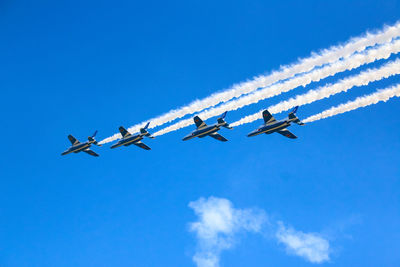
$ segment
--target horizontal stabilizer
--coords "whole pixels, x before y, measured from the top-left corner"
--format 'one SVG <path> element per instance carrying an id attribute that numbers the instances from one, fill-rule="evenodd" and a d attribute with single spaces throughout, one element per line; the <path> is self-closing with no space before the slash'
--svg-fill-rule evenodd
<path id="1" fill-rule="evenodd" d="M 150 122 L 148 122 L 145 127 L 140 129 L 140 132 L 142 136 L 146 136 L 146 137 L 154 139 L 155 137 L 150 134 L 147 130 L 148 126 L 149 126 Z"/>
<path id="2" fill-rule="evenodd" d="M 229 126 L 229 125 L 224 119 L 227 113 L 227 111 L 225 112 L 217 119 L 218 125 L 219 126 L 225 127 L 225 128 L 229 129 L 233 129 L 233 127 Z"/>
<path id="3" fill-rule="evenodd" d="M 297 109 L 298 111 L 298 106 L 296 106 L 288 115 L 289 120 L 299 125 L 305 125 L 304 123 L 300 121 L 296 115 Z"/>

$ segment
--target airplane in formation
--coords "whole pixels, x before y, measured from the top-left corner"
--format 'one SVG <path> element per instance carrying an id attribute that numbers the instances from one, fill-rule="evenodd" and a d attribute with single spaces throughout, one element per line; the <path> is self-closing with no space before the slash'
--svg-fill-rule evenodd
<path id="1" fill-rule="evenodd" d="M 102 146 L 95 140 L 94 136 L 95 137 L 97 133 L 97 130 L 96 130 L 93 135 L 88 137 L 88 141 L 83 143 L 79 142 L 76 138 L 71 135 L 68 135 L 68 139 L 69 139 L 72 145 L 72 146 L 61 154 L 62 155 L 66 155 L 70 153 L 77 153 L 82 151 L 88 154 L 93 156 L 98 157 L 99 155 L 90 149 L 91 145 L 93 144 L 98 146 Z"/>
<path id="2" fill-rule="evenodd" d="M 300 125 L 306 125 L 300 121 L 297 117 L 296 114 L 298 107 L 297 105 L 288 115 L 288 118 L 283 120 L 277 121 L 271 114 L 268 110 L 264 110 L 262 114 L 264 120 L 264 124 L 262 125 L 257 129 L 253 131 L 246 136 L 250 137 L 255 136 L 263 133 L 268 134 L 270 134 L 276 132 L 284 136 L 292 139 L 296 139 L 297 137 L 292 133 L 288 130 L 286 128 L 290 126 L 292 122 L 297 124 Z"/>
<path id="3" fill-rule="evenodd" d="M 288 118 L 283 120 L 277 121 L 268 110 L 263 110 L 262 115 L 265 123 L 257 129 L 246 135 L 250 137 L 265 133 L 266 134 L 270 134 L 276 132 L 284 136 L 295 140 L 298 137 L 286 129 L 293 123 L 300 125 L 306 125 L 300 121 L 296 115 L 298 109 L 298 105 L 288 114 Z M 225 112 L 217 119 L 217 123 L 212 125 L 208 125 L 196 115 L 193 119 L 197 129 L 182 139 L 184 141 L 197 137 L 202 138 L 208 136 L 223 142 L 229 141 L 224 137 L 217 133 L 222 127 L 229 129 L 234 129 L 223 119 L 225 119 L 227 112 Z M 118 127 L 122 137 L 118 142 L 111 146 L 111 149 L 123 146 L 128 146 L 133 144 L 145 150 L 150 150 L 152 149 L 140 141 L 145 138 L 143 137 L 154 138 L 147 130 L 150 123 L 149 121 L 145 127 L 141 128 L 139 133 L 133 135 L 122 126 Z M 60 155 L 66 155 L 70 153 L 77 153 L 82 151 L 90 155 L 98 157 L 99 155 L 90 149 L 92 144 L 99 146 L 101 146 L 95 139 L 97 132 L 96 130 L 93 135 L 88 137 L 88 141 L 83 143 L 79 142 L 76 138 L 71 135 L 67 135 L 71 143 L 73 145 Z"/>
<path id="4" fill-rule="evenodd" d="M 123 138 L 118 141 L 118 142 L 111 146 L 111 149 L 116 148 L 122 146 L 128 146 L 132 144 L 136 145 L 137 146 L 146 150 L 150 150 L 152 149 L 140 141 L 145 137 L 143 136 L 150 138 L 155 138 L 147 131 L 148 125 L 149 127 L 150 122 L 148 122 L 145 127 L 140 129 L 140 133 L 133 135 L 122 126 L 119 127 L 119 130 Z"/>
<path id="5" fill-rule="evenodd" d="M 221 117 L 217 119 L 217 123 L 213 125 L 208 126 L 206 123 L 197 116 L 196 115 L 193 119 L 196 125 L 197 129 L 193 131 L 193 132 L 182 139 L 184 141 L 197 137 L 202 138 L 208 136 L 209 136 L 217 140 L 224 142 L 228 141 L 226 138 L 221 135 L 217 133 L 221 128 L 222 127 L 224 127 L 228 129 L 233 129 L 233 128 L 229 126 L 229 125 L 224 119 L 227 113 L 228 112 L 224 112 L 221 116 Z"/>

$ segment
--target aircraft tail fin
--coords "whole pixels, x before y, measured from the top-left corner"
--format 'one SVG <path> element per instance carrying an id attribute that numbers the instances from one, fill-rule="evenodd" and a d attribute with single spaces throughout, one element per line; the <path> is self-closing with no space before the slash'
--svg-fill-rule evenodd
<path id="1" fill-rule="evenodd" d="M 233 127 L 229 126 L 229 125 L 224 119 L 227 113 L 227 111 L 225 112 L 217 119 L 218 125 L 224 127 L 228 129 L 233 129 Z"/>
<path id="2" fill-rule="evenodd" d="M 296 106 L 288 115 L 289 120 L 299 125 L 305 125 L 304 123 L 300 121 L 298 117 L 296 115 L 297 109 L 298 111 L 298 106 Z"/>
<path id="3" fill-rule="evenodd" d="M 140 133 L 143 137 L 144 136 L 151 138 L 156 138 L 150 134 L 147 130 L 148 126 L 149 126 L 150 122 L 148 122 L 145 127 L 140 129 Z"/>
<path id="4" fill-rule="evenodd" d="M 101 146 L 101 144 L 97 144 L 99 143 L 95 140 L 96 133 L 97 135 L 97 130 L 96 130 L 93 135 L 88 137 L 88 141 L 94 144 L 94 145 Z"/>

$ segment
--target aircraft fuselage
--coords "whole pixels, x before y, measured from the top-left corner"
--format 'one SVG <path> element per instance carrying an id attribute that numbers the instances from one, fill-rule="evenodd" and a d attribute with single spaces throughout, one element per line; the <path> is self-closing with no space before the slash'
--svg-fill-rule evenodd
<path id="1" fill-rule="evenodd" d="M 123 138 L 120 140 L 115 144 L 110 147 L 112 148 L 116 148 L 121 146 L 124 145 L 124 146 L 128 146 L 143 139 L 143 136 L 139 134 L 138 135 L 134 135 L 124 138 Z"/>
<path id="2" fill-rule="evenodd" d="M 198 129 L 194 131 L 190 134 L 183 138 L 183 142 L 184 141 L 197 137 L 201 138 L 216 132 L 220 130 L 220 127 L 217 125 L 212 125 L 208 126 Z"/>
<path id="3" fill-rule="evenodd" d="M 258 135 L 263 133 L 268 134 L 270 134 L 286 128 L 291 125 L 291 121 L 287 120 L 280 120 L 282 121 L 277 121 L 269 124 L 265 124 L 260 127 L 247 135 L 250 137 Z"/>

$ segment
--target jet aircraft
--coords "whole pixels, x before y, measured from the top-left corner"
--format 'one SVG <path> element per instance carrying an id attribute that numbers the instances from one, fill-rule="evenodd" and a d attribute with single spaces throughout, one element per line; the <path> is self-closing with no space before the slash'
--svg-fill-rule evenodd
<path id="1" fill-rule="evenodd" d="M 297 117 L 296 114 L 298 107 L 297 105 L 288 115 L 288 119 L 278 121 L 272 116 L 268 110 L 264 110 L 262 114 L 264 120 L 264 124 L 262 125 L 257 129 L 247 135 L 249 137 L 255 136 L 263 133 L 268 134 L 270 134 L 276 132 L 284 136 L 292 139 L 296 139 L 298 137 L 291 133 L 288 129 L 287 131 L 286 127 L 290 126 L 292 122 L 297 124 L 300 125 L 306 125 L 300 121 Z"/>
<path id="2" fill-rule="evenodd" d="M 228 123 L 224 121 L 227 112 L 226 112 L 221 115 L 221 117 L 217 119 L 217 123 L 209 126 L 205 123 L 197 116 L 194 117 L 194 121 L 197 127 L 197 129 L 195 130 L 190 134 L 183 138 L 183 142 L 184 141 L 197 137 L 202 138 L 206 136 L 209 136 L 215 139 L 223 142 L 228 141 L 226 138 L 221 135 L 217 133 L 220 129 L 222 127 L 224 127 L 228 129 L 232 129 L 234 128 L 230 127 Z"/>
<path id="3" fill-rule="evenodd" d="M 93 135 L 88 137 L 88 141 L 83 143 L 79 142 L 76 138 L 71 135 L 68 135 L 68 139 L 69 139 L 72 145 L 72 146 L 61 154 L 62 155 L 66 155 L 73 152 L 73 153 L 77 153 L 82 151 L 88 154 L 93 156 L 98 157 L 99 155 L 90 149 L 91 145 L 93 144 L 99 146 L 101 146 L 94 138 L 97 133 L 97 130 L 96 130 Z"/>
<path id="4" fill-rule="evenodd" d="M 152 149 L 140 141 L 144 138 L 144 136 L 151 138 L 155 138 L 147 131 L 148 125 L 149 127 L 150 122 L 148 122 L 145 127 L 140 129 L 140 133 L 133 135 L 130 133 L 122 126 L 119 127 L 119 130 L 123 138 L 118 141 L 118 142 L 111 146 L 111 149 L 119 147 L 123 145 L 124 146 L 128 146 L 132 144 L 133 144 L 137 146 L 146 150 L 150 150 Z"/>

